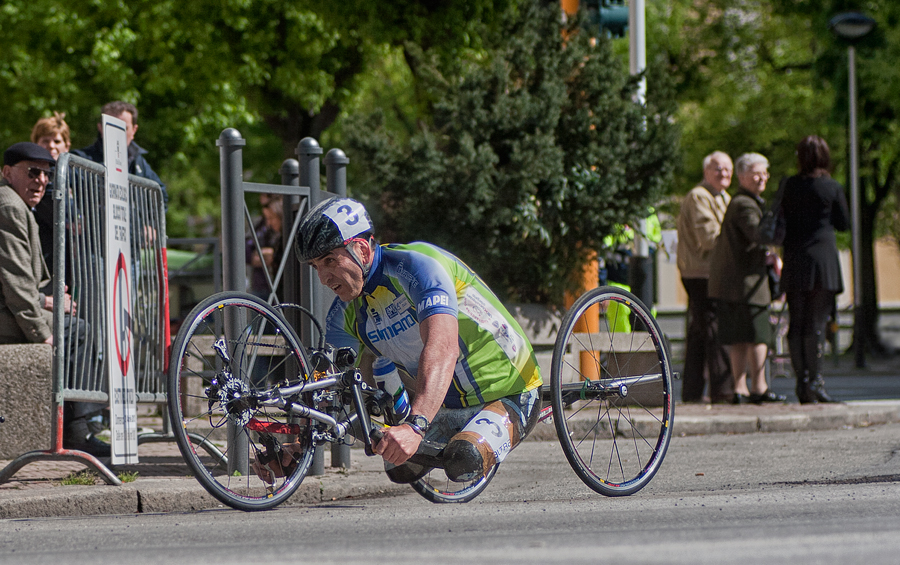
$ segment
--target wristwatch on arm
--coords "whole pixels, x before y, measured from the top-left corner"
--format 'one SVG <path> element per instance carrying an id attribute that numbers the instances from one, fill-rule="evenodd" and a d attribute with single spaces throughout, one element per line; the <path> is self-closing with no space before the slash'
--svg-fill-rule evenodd
<path id="1" fill-rule="evenodd" d="M 410 415 L 404 423 L 408 425 L 419 435 L 424 438 L 425 434 L 429 427 L 429 422 L 424 416 L 418 415 Z"/>

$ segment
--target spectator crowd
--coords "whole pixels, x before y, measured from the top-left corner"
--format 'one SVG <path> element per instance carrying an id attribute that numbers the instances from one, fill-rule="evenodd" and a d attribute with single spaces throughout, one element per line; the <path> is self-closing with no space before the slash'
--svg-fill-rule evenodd
<path id="1" fill-rule="evenodd" d="M 688 313 L 681 401 L 743 404 L 781 402 L 788 400 L 768 388 L 764 363 L 775 338 L 769 315 L 769 304 L 784 293 L 789 317 L 787 341 L 796 383 L 796 396 L 800 403 L 835 402 L 825 389 L 821 366 L 827 327 L 835 311 L 835 298 L 843 289 L 835 232 L 849 229 L 847 204 L 842 186 L 831 178 L 830 150 L 824 139 L 811 134 L 797 144 L 798 174 L 782 179 L 769 206 L 764 197 L 770 176 L 768 159 L 759 153 L 746 153 L 737 158 L 736 168 L 728 154 L 717 150 L 703 160 L 703 180 L 684 197 L 677 220 L 677 263 L 688 299 Z M 739 182 L 732 197 L 728 192 L 735 172 Z"/>
<path id="2" fill-rule="evenodd" d="M 102 164 L 104 160 L 101 122 L 97 124 L 98 134 L 94 144 L 79 149 L 71 150 L 71 133 L 64 114 L 56 113 L 37 120 L 31 134 L 31 140 L 14 143 L 4 151 L 2 174 L 0 181 L 0 321 L 0 344 L 27 343 L 53 344 L 52 315 L 54 310 L 62 308 L 68 322 L 63 325 L 70 333 L 65 337 L 76 341 L 85 333 L 83 320 L 78 320 L 78 306 L 66 289 L 63 304 L 54 304 L 49 266 L 53 265 L 53 211 L 52 182 L 57 161 L 61 155 L 68 152 Z M 63 447 L 103 457 L 110 456 L 110 446 L 96 437 L 108 423 L 108 411 L 103 404 L 85 402 L 66 402 L 64 406 Z M 162 188 L 164 199 L 168 201 L 165 186 L 147 162 L 146 151 L 133 141 L 138 128 L 138 110 L 128 102 L 114 101 L 103 106 L 100 113 L 118 118 L 125 123 L 129 173 L 157 182 Z"/>

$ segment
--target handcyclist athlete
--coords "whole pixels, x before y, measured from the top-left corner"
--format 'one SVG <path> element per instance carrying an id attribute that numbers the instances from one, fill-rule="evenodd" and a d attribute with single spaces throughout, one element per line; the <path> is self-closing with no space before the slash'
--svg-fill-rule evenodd
<path id="1" fill-rule="evenodd" d="M 411 410 L 403 423 L 386 428 L 374 450 L 383 457 L 388 475 L 394 482 L 412 482 L 425 475 L 431 468 L 408 460 L 416 453 L 429 451 L 439 456 L 449 479 L 462 482 L 477 479 L 507 455 L 528 432 L 539 411 L 541 378 L 532 348 L 520 326 L 481 279 L 460 260 L 441 248 L 425 243 L 377 245 L 374 239 L 372 221 L 362 204 L 350 198 L 330 198 L 309 211 L 301 221 L 295 249 L 299 260 L 314 267 L 321 282 L 337 295 L 326 319 L 326 342 L 336 347 L 351 347 L 360 355 L 364 348 L 377 357 L 388 357 L 411 385 Z"/>

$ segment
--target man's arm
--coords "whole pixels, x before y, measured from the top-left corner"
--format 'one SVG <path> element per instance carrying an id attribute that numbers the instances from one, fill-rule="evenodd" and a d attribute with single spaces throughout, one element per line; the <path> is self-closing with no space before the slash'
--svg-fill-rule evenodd
<path id="1" fill-rule="evenodd" d="M 431 422 L 437 413 L 452 381 L 453 373 L 459 353 L 458 338 L 458 319 L 450 314 L 435 314 L 423 320 L 420 324 L 420 332 L 424 346 L 419 361 L 415 398 L 412 404 L 411 413 L 423 416 Z M 422 439 L 414 429 L 406 424 L 387 429 L 383 437 L 374 448 L 386 461 L 399 466 L 415 453 Z"/>

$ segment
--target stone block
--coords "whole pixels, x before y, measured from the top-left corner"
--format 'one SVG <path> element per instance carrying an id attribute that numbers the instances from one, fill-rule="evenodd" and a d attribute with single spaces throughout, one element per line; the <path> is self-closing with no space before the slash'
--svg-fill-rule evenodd
<path id="1" fill-rule="evenodd" d="M 0 346 L 0 415 L 6 419 L 0 426 L 0 459 L 13 459 L 26 452 L 51 449 L 52 346 L 44 344 L 9 344 Z"/>

